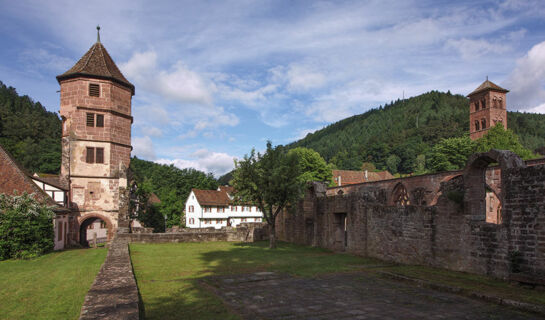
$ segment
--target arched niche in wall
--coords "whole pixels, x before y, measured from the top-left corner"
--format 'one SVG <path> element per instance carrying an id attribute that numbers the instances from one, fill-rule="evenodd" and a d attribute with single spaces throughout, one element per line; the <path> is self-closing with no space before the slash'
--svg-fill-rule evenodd
<path id="1" fill-rule="evenodd" d="M 410 201 L 409 195 L 407 191 L 407 188 L 400 182 L 396 184 L 392 191 L 391 196 L 391 204 L 395 206 L 401 206 L 403 207 L 411 204 Z"/>
<path id="2" fill-rule="evenodd" d="M 464 186 L 465 190 L 464 197 L 464 206 L 465 214 L 470 216 L 474 220 L 486 221 L 487 211 L 487 188 L 492 190 L 497 188 L 487 187 L 486 174 L 486 170 L 491 163 L 499 163 L 500 176 L 507 169 L 526 166 L 523 160 L 519 158 L 516 154 L 510 151 L 492 149 L 491 151 L 483 153 L 478 153 L 474 154 L 470 157 L 464 170 Z M 503 203 L 503 191 L 498 194 L 494 193 L 500 203 Z M 499 190 L 503 190 L 504 179 L 500 179 L 500 183 Z"/>

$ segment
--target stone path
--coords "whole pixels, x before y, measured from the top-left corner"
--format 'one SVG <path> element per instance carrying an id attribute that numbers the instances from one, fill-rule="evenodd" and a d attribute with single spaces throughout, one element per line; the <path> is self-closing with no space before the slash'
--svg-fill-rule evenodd
<path id="1" fill-rule="evenodd" d="M 415 287 L 404 283 L 378 278 L 370 274 L 362 273 L 339 274 L 323 276 L 318 278 L 300 278 L 268 272 L 211 278 L 205 280 L 228 305 L 246 319 L 396 319 L 539 319 L 539 316 L 523 313 L 509 308 L 467 298 L 462 296 Z"/>
<path id="2" fill-rule="evenodd" d="M 134 320 L 139 319 L 138 290 L 133 273 L 128 247 L 128 241 L 125 239 L 119 239 L 116 237 L 110 244 L 106 259 L 85 298 L 80 314 L 80 320 L 89 320 L 93 319 L 110 320 Z"/>

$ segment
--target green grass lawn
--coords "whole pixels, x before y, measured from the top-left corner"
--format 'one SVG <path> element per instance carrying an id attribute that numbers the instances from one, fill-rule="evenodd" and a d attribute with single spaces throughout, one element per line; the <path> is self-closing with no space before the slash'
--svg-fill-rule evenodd
<path id="1" fill-rule="evenodd" d="M 0 319 L 77 319 L 86 294 L 89 289 L 105 258 L 108 249 L 102 248 L 98 249 L 77 249 L 51 253 L 31 260 L 9 260 L 0 262 Z"/>
<path id="2" fill-rule="evenodd" d="M 381 263 L 380 261 L 343 254 L 335 254 L 327 250 L 279 242 L 277 249 L 268 250 L 268 242 L 247 243 L 207 242 L 205 243 L 155 244 L 130 244 L 131 257 L 140 293 L 143 301 L 146 319 L 239 319 L 236 315 L 229 312 L 218 298 L 202 287 L 198 280 L 206 276 L 264 271 L 273 271 L 287 273 L 298 276 L 311 276 L 323 273 L 348 271 L 358 269 L 365 265 Z"/>

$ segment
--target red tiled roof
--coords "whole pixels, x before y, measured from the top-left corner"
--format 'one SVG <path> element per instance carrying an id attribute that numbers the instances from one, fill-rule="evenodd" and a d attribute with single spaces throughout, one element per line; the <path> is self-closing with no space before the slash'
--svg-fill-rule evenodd
<path id="1" fill-rule="evenodd" d="M 341 186 L 360 183 L 377 181 L 390 179 L 394 178 L 388 171 L 374 172 L 367 171 L 367 178 L 364 171 L 340 170 L 332 170 L 333 178 L 337 186 L 339 182 L 338 179 L 340 175 L 341 181 Z"/>
<path id="2" fill-rule="evenodd" d="M 95 77 L 105 79 L 112 80 L 130 89 L 133 95 L 135 90 L 134 85 L 127 80 L 118 68 L 104 46 L 100 42 L 96 42 L 83 56 L 74 66 L 64 73 L 57 76 L 57 80 L 60 81 L 81 76 Z"/>
<path id="3" fill-rule="evenodd" d="M 60 177 L 58 175 L 46 174 L 41 174 L 35 173 L 32 177 L 32 178 L 43 182 L 65 191 L 70 191 L 66 188 L 61 185 L 60 181 Z"/>
<path id="4" fill-rule="evenodd" d="M 161 203 L 161 201 L 155 193 L 151 193 L 151 194 L 148 201 L 149 203 L 154 204 Z"/>
<path id="5" fill-rule="evenodd" d="M 486 81 L 482 83 L 479 87 L 469 94 L 467 95 L 470 96 L 479 93 L 483 91 L 490 90 L 498 91 L 507 93 L 509 90 L 502 88 L 492 82 L 487 79 Z"/>
<path id="6" fill-rule="evenodd" d="M 216 205 L 225 206 L 229 205 L 230 200 L 227 194 L 228 193 L 224 191 L 212 190 L 208 190 L 192 189 L 200 205 Z"/>
<path id="7" fill-rule="evenodd" d="M 11 157 L 11 155 L 0 146 L 0 192 L 9 195 L 13 195 L 14 193 L 21 194 L 25 192 L 29 194 L 34 194 L 37 200 L 43 203 L 56 208 L 61 208 L 55 201 L 33 182 L 30 175 Z"/>

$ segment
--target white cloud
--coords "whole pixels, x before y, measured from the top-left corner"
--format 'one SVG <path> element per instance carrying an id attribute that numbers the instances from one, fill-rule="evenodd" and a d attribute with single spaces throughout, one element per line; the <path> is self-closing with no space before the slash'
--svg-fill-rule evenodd
<path id="1" fill-rule="evenodd" d="M 536 107 L 526 110 L 524 110 L 533 113 L 538 113 L 545 114 L 545 103 L 542 104 Z"/>
<path id="2" fill-rule="evenodd" d="M 194 103 L 208 105 L 212 104 L 212 97 L 213 85 L 209 83 L 199 74 L 189 69 L 181 61 L 177 61 L 169 70 L 162 70 L 157 67 L 157 55 L 155 51 L 148 51 L 134 53 L 127 63 L 120 64 L 120 68 L 126 76 L 133 80 L 137 85 L 156 94 L 177 102 L 188 103 Z"/>
<path id="3" fill-rule="evenodd" d="M 206 149 L 200 149 L 190 154 L 190 159 L 160 159 L 155 162 L 165 164 L 172 164 L 177 167 L 182 169 L 185 168 L 193 168 L 201 171 L 213 173 L 216 178 L 234 169 L 234 159 L 237 158 L 226 153 L 212 152 Z"/>
<path id="4" fill-rule="evenodd" d="M 525 110 L 532 109 L 540 110 L 545 102 L 545 40 L 531 48 L 525 56 L 518 60 L 515 68 L 505 82 L 505 87 L 512 91 L 508 95 L 508 106 L 514 109 Z"/>
<path id="5" fill-rule="evenodd" d="M 451 39 L 446 42 L 446 47 L 449 49 L 453 49 L 459 51 L 463 59 L 469 60 L 481 57 L 489 54 L 493 54 L 497 55 L 505 52 L 510 49 L 508 45 L 502 44 L 498 44 L 482 39 L 469 39 L 463 38 L 458 40 Z"/>
<path id="6" fill-rule="evenodd" d="M 146 126 L 141 130 L 143 131 L 145 135 L 155 137 L 161 137 L 163 134 L 162 130 L 158 128 L 154 127 Z"/>
<path id="7" fill-rule="evenodd" d="M 149 136 L 142 137 L 132 137 L 132 147 L 133 145 L 132 155 L 145 159 L 150 160 L 155 160 L 156 156 L 153 143 Z"/>

